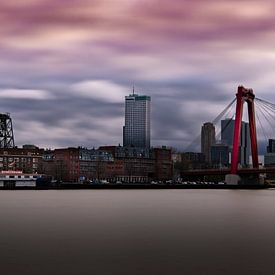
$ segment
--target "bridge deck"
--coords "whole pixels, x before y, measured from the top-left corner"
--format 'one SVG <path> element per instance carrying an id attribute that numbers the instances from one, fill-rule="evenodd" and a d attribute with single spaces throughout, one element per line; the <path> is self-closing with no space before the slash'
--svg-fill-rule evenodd
<path id="1" fill-rule="evenodd" d="M 182 175 L 190 176 L 194 175 L 223 175 L 230 174 L 230 169 L 228 168 L 226 169 L 205 169 L 187 170 L 182 172 Z M 246 174 L 257 174 L 274 173 L 275 175 L 275 167 L 268 167 L 264 168 L 246 168 L 238 169 L 237 174 L 241 175 Z"/>

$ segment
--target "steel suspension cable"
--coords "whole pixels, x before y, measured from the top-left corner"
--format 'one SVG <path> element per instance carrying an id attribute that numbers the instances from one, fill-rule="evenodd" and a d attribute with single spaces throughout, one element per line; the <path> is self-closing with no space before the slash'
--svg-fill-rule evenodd
<path id="1" fill-rule="evenodd" d="M 274 137 L 275 133 L 275 129 L 274 120 L 275 119 L 274 114 L 270 113 L 269 109 L 265 108 L 267 107 L 263 105 L 262 108 L 263 108 L 262 110 L 266 115 L 266 119 L 268 119 L 268 123 L 269 127 L 268 127 L 270 131 L 269 130 L 270 135 L 269 133 L 269 138 L 270 138 Z"/>
<path id="2" fill-rule="evenodd" d="M 270 121 L 267 117 L 265 112 L 264 112 L 262 108 L 258 108 L 259 111 L 263 116 L 269 125 L 272 130 L 273 126 Z M 257 105 L 259 107 L 260 107 L 258 103 Z M 270 134 L 269 136 L 271 136 Z"/>
<path id="3" fill-rule="evenodd" d="M 275 104 L 272 103 L 265 100 L 259 98 L 255 98 L 256 100 L 261 102 L 267 105 L 275 111 Z"/>
<path id="4" fill-rule="evenodd" d="M 269 124 L 273 126 L 270 128 L 274 128 L 274 126 L 270 121 L 274 121 L 275 117 L 275 114 L 271 112 L 269 108 L 265 105 L 264 106 L 261 102 L 262 111 L 269 117 L 268 121 L 269 120 Z"/>
<path id="5" fill-rule="evenodd" d="M 269 105 L 261 101 L 257 101 L 266 111 L 272 119 L 275 119 L 275 110 Z"/>
<path id="6" fill-rule="evenodd" d="M 258 121 L 258 125 L 259 124 L 264 136 L 266 141 L 268 140 L 268 138 L 265 131 L 261 121 L 259 118 L 258 113 L 259 112 L 255 112 L 257 121 Z M 258 106 L 258 103 L 257 104 Z"/>
<path id="7" fill-rule="evenodd" d="M 228 110 L 232 107 L 236 100 L 236 98 L 234 98 L 225 108 L 222 112 L 218 114 L 219 115 L 210 122 L 214 125 L 216 125 L 227 112 L 228 114 Z M 185 149 L 184 151 L 187 152 L 191 150 L 194 146 L 198 144 L 201 138 L 201 133 L 199 133 L 195 138 L 193 141 L 191 141 Z"/>
<path id="8" fill-rule="evenodd" d="M 229 119 L 225 127 L 224 128 L 223 130 L 221 126 L 217 134 L 216 135 L 216 140 L 218 140 L 223 132 L 224 132 L 230 123 L 233 119 L 235 115 L 235 113 L 233 113 L 233 114 Z M 232 106 L 226 111 L 228 112 L 225 112 L 223 116 L 225 120 L 229 115 L 230 114 L 231 114 L 233 108 L 234 110 L 234 105 L 230 105 Z M 221 122 L 222 118 L 222 116 L 220 119 Z"/>
<path id="9" fill-rule="evenodd" d="M 219 122 L 224 115 L 232 106 L 235 102 L 236 100 L 236 98 L 234 98 L 226 107 L 213 121 L 212 119 L 212 123 L 215 125 Z"/>
<path id="10" fill-rule="evenodd" d="M 270 120 L 274 120 L 275 118 L 275 111 L 272 109 L 270 109 L 270 106 L 262 102 L 258 102 L 262 107 L 264 112 L 272 119 Z"/>

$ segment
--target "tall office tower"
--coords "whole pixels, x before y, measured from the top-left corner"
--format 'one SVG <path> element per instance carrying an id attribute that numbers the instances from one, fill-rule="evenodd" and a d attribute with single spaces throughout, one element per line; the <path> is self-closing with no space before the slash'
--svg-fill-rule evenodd
<path id="1" fill-rule="evenodd" d="M 240 165 L 245 167 L 249 165 L 249 157 L 251 153 L 251 145 L 249 127 L 249 123 L 243 122 L 242 120 L 241 131 L 240 142 L 239 157 L 239 161 Z M 235 120 L 230 119 L 226 119 L 221 121 L 221 143 L 229 146 L 229 151 L 232 152 L 234 135 L 234 128 Z"/>
<path id="2" fill-rule="evenodd" d="M 234 123 L 235 121 L 228 118 L 228 119 L 221 120 L 221 143 L 225 145 L 228 145 L 231 151 L 232 151 L 234 135 Z"/>
<path id="3" fill-rule="evenodd" d="M 133 89 L 133 94 L 125 97 L 125 125 L 123 128 L 123 146 L 128 147 L 130 146 L 135 147 L 146 148 L 150 148 L 150 120 L 151 100 L 150 96 L 143 95 L 139 95 L 135 94 Z"/>
<path id="4" fill-rule="evenodd" d="M 206 123 L 204 123 L 201 129 L 201 154 L 202 152 L 205 156 L 205 158 L 206 162 L 210 163 L 211 161 L 211 146 L 215 144 L 215 127 L 212 123 L 208 122 Z"/>

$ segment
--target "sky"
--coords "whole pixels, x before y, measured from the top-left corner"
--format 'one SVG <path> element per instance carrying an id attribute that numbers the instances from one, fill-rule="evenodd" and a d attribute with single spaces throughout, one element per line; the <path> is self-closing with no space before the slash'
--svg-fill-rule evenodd
<path id="1" fill-rule="evenodd" d="M 0 112 L 10 112 L 13 120 L 16 145 L 33 144 L 48 148 L 75 146 L 97 147 L 101 145 L 116 145 L 122 142 L 122 127 L 124 123 L 124 96 L 131 94 L 133 83 L 137 93 L 152 96 L 152 146 L 166 145 L 184 150 L 200 132 L 201 125 L 207 121 L 212 121 L 234 97 L 239 84 L 254 90 L 258 97 L 275 103 L 275 1 L 195 0 L 15 0 L 0 2 Z"/>

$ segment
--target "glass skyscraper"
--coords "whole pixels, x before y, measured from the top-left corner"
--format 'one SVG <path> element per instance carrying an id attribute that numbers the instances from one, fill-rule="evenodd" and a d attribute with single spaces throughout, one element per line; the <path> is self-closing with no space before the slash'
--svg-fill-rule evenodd
<path id="1" fill-rule="evenodd" d="M 146 148 L 150 148 L 150 120 L 151 100 L 150 96 L 142 95 L 140 96 L 134 93 L 125 97 L 125 125 L 123 128 L 123 146 L 129 147 L 130 146 L 135 147 Z"/>
<path id="2" fill-rule="evenodd" d="M 245 167 L 249 165 L 249 156 L 251 153 L 251 145 L 249 128 L 249 124 L 246 122 L 242 121 L 241 128 L 240 140 L 239 151 L 239 162 L 241 166 Z M 221 140 L 222 144 L 230 146 L 229 147 L 229 149 L 231 153 L 233 147 L 234 131 L 234 126 L 235 120 L 233 119 L 225 119 L 221 121 Z"/>

